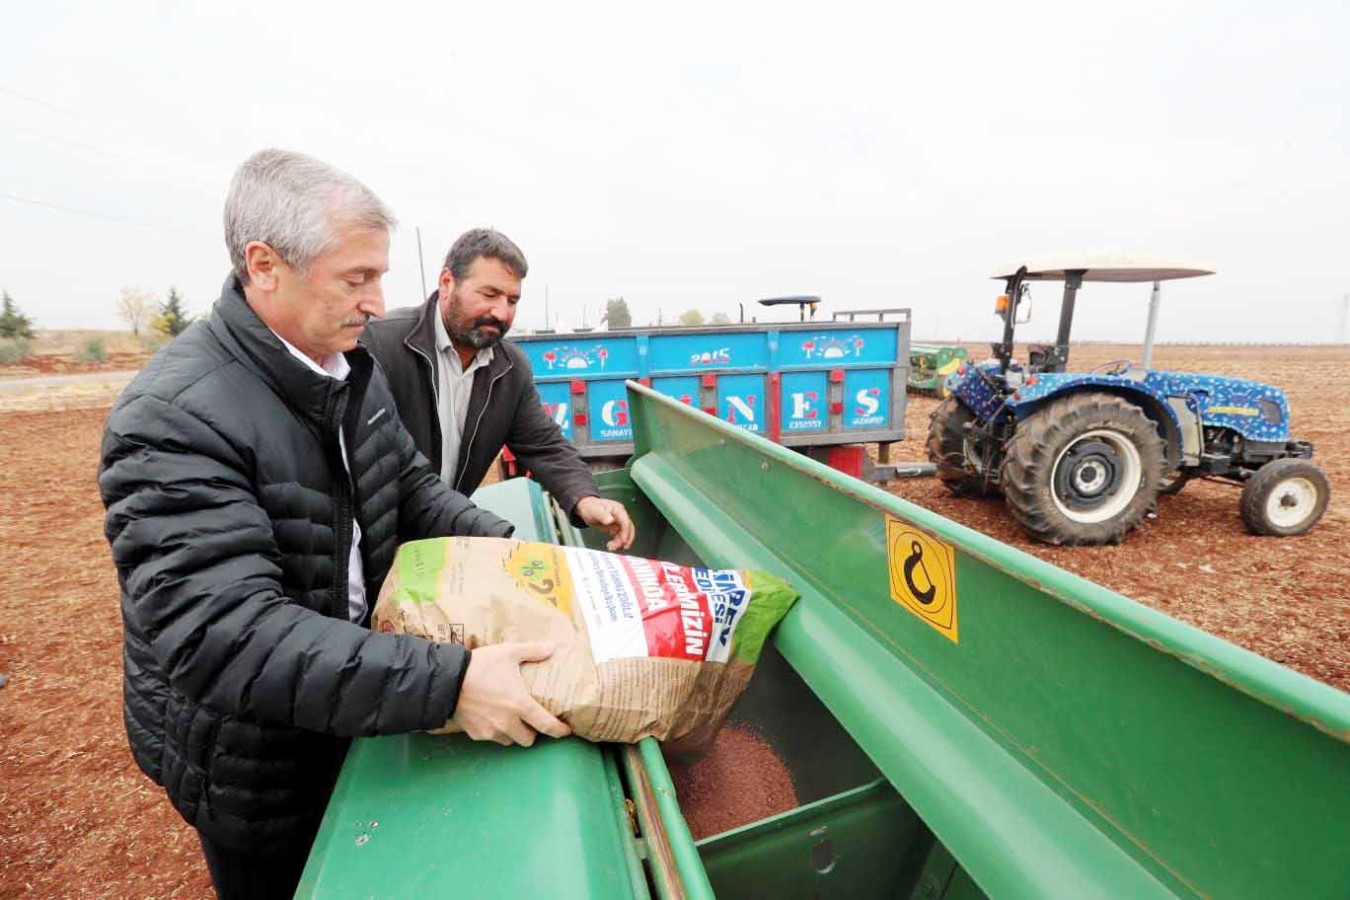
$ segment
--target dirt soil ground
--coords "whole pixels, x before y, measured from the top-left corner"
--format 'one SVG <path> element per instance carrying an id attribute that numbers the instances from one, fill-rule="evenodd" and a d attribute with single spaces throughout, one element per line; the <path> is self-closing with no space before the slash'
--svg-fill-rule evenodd
<path id="1" fill-rule="evenodd" d="M 120 717 L 121 659 L 116 580 L 102 533 L 102 512 L 94 481 L 105 406 L 58 411 L 0 413 L 0 669 L 9 680 L 0 697 L 0 897 L 210 897 L 210 885 L 194 835 L 130 759 Z M 1199 483 L 1161 502 L 1156 519 L 1149 520 L 1120 547 L 1050 548 L 1027 541 L 999 502 L 957 501 L 934 480 L 898 481 L 891 490 L 900 495 L 1343 690 L 1350 690 L 1350 566 L 1344 554 L 1350 532 L 1350 353 L 1344 348 L 1246 348 L 1160 347 L 1157 366 L 1262 378 L 1289 390 L 1296 436 L 1313 441 L 1336 492 L 1322 524 L 1306 537 L 1283 540 L 1250 537 L 1241 528 L 1235 488 Z M 895 448 L 894 458 L 919 459 L 933 400 L 914 397 L 906 424 L 912 439 Z M 1088 346 L 1076 349 L 1075 369 L 1120 356 L 1138 356 L 1131 348 Z"/>
<path id="2" fill-rule="evenodd" d="M 107 408 L 74 411 L 0 414 L 0 559 L 0 673 L 8 677 L 0 698 L 0 897 L 210 897 L 211 887 L 194 834 L 172 810 L 161 791 L 136 769 L 128 750 L 121 717 L 121 629 L 117 603 L 118 586 L 102 530 L 103 509 L 95 485 L 99 440 Z"/>
<path id="3" fill-rule="evenodd" d="M 20 363 L 12 366 L 0 366 L 0 378 L 23 378 L 41 375 L 57 375 L 120 371 L 139 369 L 149 357 L 144 352 L 108 352 L 102 361 L 81 361 L 67 355 L 47 354 L 29 356 Z"/>

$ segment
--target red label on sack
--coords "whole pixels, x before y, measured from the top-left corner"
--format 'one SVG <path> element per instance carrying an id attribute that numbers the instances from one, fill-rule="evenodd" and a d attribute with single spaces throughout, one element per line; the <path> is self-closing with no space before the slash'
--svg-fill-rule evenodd
<path id="1" fill-rule="evenodd" d="M 632 557 L 623 557 L 624 569 L 639 599 L 643 630 L 645 634 L 649 656 L 704 661 L 709 649 L 712 618 L 707 596 L 687 580 L 690 570 L 673 564 Z"/>

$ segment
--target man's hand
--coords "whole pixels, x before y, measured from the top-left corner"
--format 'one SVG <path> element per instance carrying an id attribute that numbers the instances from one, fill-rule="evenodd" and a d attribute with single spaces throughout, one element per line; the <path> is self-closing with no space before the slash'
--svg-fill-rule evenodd
<path id="1" fill-rule="evenodd" d="M 452 721 L 473 740 L 490 740 L 507 747 L 514 744 L 531 747 L 538 732 L 556 738 L 567 737 L 571 732 L 567 725 L 552 715 L 529 694 L 520 675 L 520 663 L 544 661 L 553 653 L 553 647 L 545 643 L 525 643 L 515 642 L 480 647 L 472 651 Z"/>
<path id="2" fill-rule="evenodd" d="M 610 534 L 611 539 L 606 545 L 608 550 L 613 551 L 630 548 L 635 537 L 636 529 L 625 508 L 621 503 L 596 496 L 587 496 L 578 501 L 574 510 L 588 526 L 600 528 Z"/>

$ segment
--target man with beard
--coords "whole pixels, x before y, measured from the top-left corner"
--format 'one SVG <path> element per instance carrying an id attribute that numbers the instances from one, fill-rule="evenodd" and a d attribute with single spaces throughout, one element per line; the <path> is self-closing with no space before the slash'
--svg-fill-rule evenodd
<path id="1" fill-rule="evenodd" d="M 447 485 L 466 496 L 475 490 L 505 445 L 556 499 L 576 525 L 598 527 L 610 534 L 609 550 L 628 549 L 636 530 L 623 504 L 602 498 L 588 468 L 553 420 L 544 412 L 525 353 L 511 342 L 502 342 L 514 319 L 528 265 L 518 245 L 493 229 L 473 229 L 460 236 L 448 252 L 436 291 L 420 306 L 396 310 L 368 325 L 363 341 L 385 369 L 401 416 L 416 445 Z"/>

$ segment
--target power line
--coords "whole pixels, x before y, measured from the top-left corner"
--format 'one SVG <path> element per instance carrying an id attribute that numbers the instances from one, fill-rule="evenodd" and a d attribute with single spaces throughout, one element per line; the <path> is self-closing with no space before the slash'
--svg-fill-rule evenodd
<path id="1" fill-rule="evenodd" d="M 135 134 L 93 119 L 76 111 L 21 93 L 0 85 L 0 93 L 21 101 L 59 114 L 130 141 L 156 154 L 162 158 L 176 163 L 180 169 L 180 174 L 202 186 L 210 189 L 214 194 L 219 192 L 221 186 L 191 173 L 192 166 L 181 159 L 165 152 L 163 148 L 155 145 Z M 109 148 L 78 137 L 75 142 L 101 153 L 106 153 Z M 65 136 L 68 141 L 71 136 Z"/>
<path id="2" fill-rule="evenodd" d="M 214 238 L 218 236 L 196 231 L 175 228 L 109 214 L 97 212 L 17 195 L 0 190 L 0 199 L 5 199 L 20 203 L 47 208 L 88 217 L 170 233 L 202 238 Z"/>
<path id="3" fill-rule="evenodd" d="M 0 84 L 0 92 L 14 98 L 58 113 L 88 124 L 94 125 L 103 129 L 147 146 L 146 142 L 140 137 L 105 124 L 95 121 L 80 113 L 46 101 L 14 91 Z"/>

